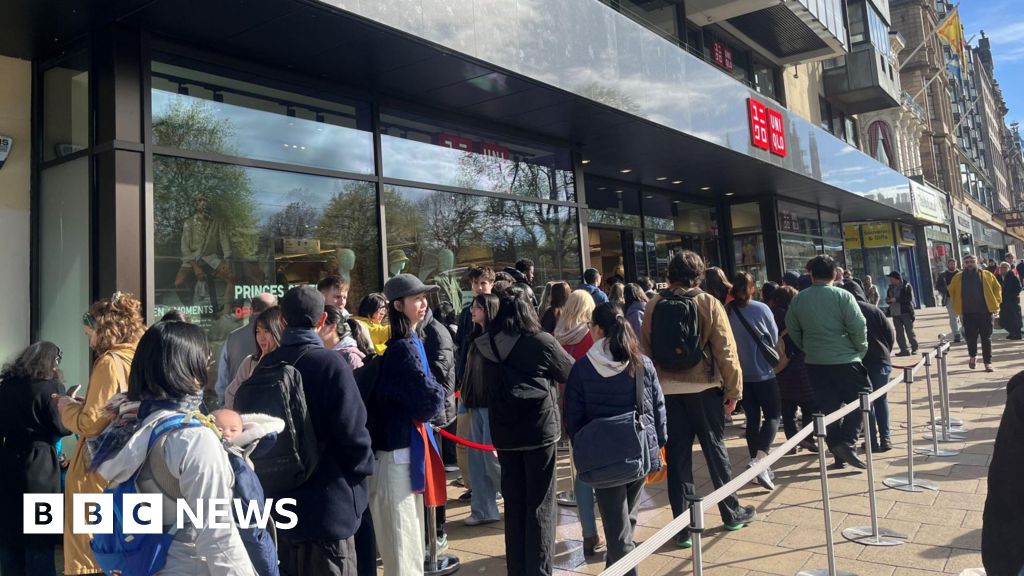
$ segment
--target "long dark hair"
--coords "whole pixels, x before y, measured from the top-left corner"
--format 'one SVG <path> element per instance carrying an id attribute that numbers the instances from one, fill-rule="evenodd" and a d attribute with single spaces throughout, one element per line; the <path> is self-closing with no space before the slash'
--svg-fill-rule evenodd
<path id="1" fill-rule="evenodd" d="M 715 267 L 711 267 L 706 270 L 704 278 L 704 290 L 712 295 L 724 304 L 733 286 L 728 281 L 724 272 L 721 268 Z"/>
<path id="2" fill-rule="evenodd" d="M 358 306 L 356 315 L 370 319 L 379 309 L 388 307 L 388 302 L 383 293 L 376 292 L 369 294 L 362 299 Z"/>
<path id="3" fill-rule="evenodd" d="M 145 332 L 139 342 L 132 361 L 128 384 L 128 396 L 130 400 L 137 401 L 145 399 L 179 399 L 187 396 L 199 394 L 207 380 L 210 354 L 205 333 L 200 327 L 185 322 L 169 321 L 156 323 Z"/>
<path id="4" fill-rule="evenodd" d="M 349 328 L 350 333 L 355 340 L 357 348 L 367 357 L 375 355 L 375 350 L 367 328 L 359 321 L 350 317 L 346 322 Z"/>
<path id="5" fill-rule="evenodd" d="M 510 286 L 501 291 L 498 295 L 499 301 L 499 310 L 489 329 L 490 333 L 495 335 L 499 333 L 533 335 L 542 331 L 537 315 L 524 290 L 515 286 Z"/>
<path id="6" fill-rule="evenodd" d="M 635 301 L 644 304 L 648 303 L 648 299 L 643 289 L 636 283 L 629 283 L 624 286 L 625 308 L 627 310 Z"/>
<path id="7" fill-rule="evenodd" d="M 629 373 L 635 375 L 635 370 L 639 365 L 641 370 L 643 365 L 636 336 L 626 319 L 620 306 L 611 302 L 606 302 L 596 307 L 592 315 L 591 321 L 605 332 L 605 340 L 612 358 L 619 362 L 630 362 Z"/>
<path id="8" fill-rule="evenodd" d="M 262 328 L 270 333 L 275 342 L 280 345 L 283 330 L 281 324 L 282 313 L 280 307 L 275 305 L 258 314 L 254 322 L 252 322 L 254 338 L 257 328 Z M 262 356 L 262 350 L 257 343 L 255 359 L 260 360 Z"/>
<path id="9" fill-rule="evenodd" d="M 471 305 L 474 304 L 480 306 L 484 312 L 484 327 L 474 324 L 472 334 L 475 337 L 481 335 L 486 332 L 495 319 L 499 311 L 500 303 L 498 296 L 491 294 L 478 294 L 472 301 Z"/>
<path id="10" fill-rule="evenodd" d="M 20 353 L 16 358 L 4 365 L 0 374 L 0 380 L 17 379 L 23 379 L 31 381 L 38 380 L 62 379 L 62 374 L 59 368 L 59 363 L 62 357 L 61 349 L 54 343 L 47 341 L 41 341 L 32 344 Z"/>
<path id="11" fill-rule="evenodd" d="M 734 299 L 735 304 L 741 307 L 746 307 L 751 300 L 750 287 L 755 285 L 751 274 L 744 271 L 740 271 L 735 274 L 733 278 L 733 283 L 730 292 Z"/>

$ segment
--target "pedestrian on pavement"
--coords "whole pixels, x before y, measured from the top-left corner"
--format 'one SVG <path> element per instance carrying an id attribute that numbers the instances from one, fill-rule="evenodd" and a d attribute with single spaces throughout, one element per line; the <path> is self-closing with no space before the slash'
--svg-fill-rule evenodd
<path id="1" fill-rule="evenodd" d="M 481 351 L 485 347 L 489 347 L 488 329 L 499 311 L 499 300 L 497 295 L 482 293 L 475 296 L 470 304 L 473 324 L 471 330 L 473 338 L 469 341 L 465 367 L 460 382 L 460 398 L 470 424 L 462 431 L 470 441 L 489 446 L 492 442 L 489 417 L 488 386 L 500 380 L 500 365 L 487 361 Z M 470 515 L 462 522 L 468 527 L 500 521 L 500 515 L 497 504 L 497 497 L 500 484 L 500 467 L 497 457 L 493 452 L 474 449 L 467 454 L 469 467 L 468 480 L 476 488 L 471 492 Z"/>
<path id="2" fill-rule="evenodd" d="M 995 260 L 991 258 L 989 258 L 987 263 L 986 270 L 995 275 L 998 273 L 998 266 Z"/>
<path id="3" fill-rule="evenodd" d="M 732 286 L 723 270 L 717 267 L 711 267 L 706 270 L 703 282 L 703 290 L 717 299 L 721 304 L 725 305 L 731 302 L 733 297 L 731 293 Z"/>
<path id="4" fill-rule="evenodd" d="M 329 305 L 333 306 L 339 310 L 345 319 L 350 315 L 346 308 L 349 289 L 349 285 L 344 278 L 339 275 L 329 275 L 320 280 L 317 284 L 317 288 L 325 298 L 325 305 Z"/>
<path id="5" fill-rule="evenodd" d="M 892 270 L 889 275 L 889 288 L 887 294 L 888 314 L 892 319 L 900 351 L 896 356 L 909 356 L 918 352 L 918 342 L 914 328 L 914 324 L 916 316 L 915 309 L 915 300 L 913 288 L 909 282 L 903 279 L 900 273 Z"/>
<path id="6" fill-rule="evenodd" d="M 456 380 L 461 381 L 464 375 L 465 365 L 473 338 L 474 323 L 472 317 L 472 302 L 460 312 L 455 339 L 456 345 Z M 494 270 L 488 266 L 471 266 L 467 274 L 474 297 L 482 294 L 491 294 L 496 277 Z M 460 497 L 461 502 L 471 499 L 471 479 L 468 448 L 461 445 L 456 445 L 456 458 L 460 471 L 462 482 L 467 492 Z M 457 407 L 456 430 L 459 435 L 465 436 L 471 428 L 471 421 L 467 410 L 463 403 L 459 402 Z"/>
<path id="7" fill-rule="evenodd" d="M 1002 290 L 999 280 L 991 273 L 978 267 L 978 261 L 974 255 L 965 255 L 963 259 L 963 271 L 953 277 L 948 286 L 949 296 L 955 313 L 961 318 L 969 356 L 969 367 L 975 370 L 977 363 L 977 355 L 978 339 L 981 339 L 982 357 L 986 372 L 993 372 L 992 361 L 991 338 L 993 330 L 993 315 L 998 311 L 1002 301 Z"/>
<path id="8" fill-rule="evenodd" d="M 92 468 L 89 441 L 102 433 L 112 419 L 104 409 L 111 398 L 128 390 L 128 378 L 137 343 L 145 330 L 141 302 L 130 294 L 115 292 L 112 296 L 93 303 L 82 319 L 89 346 L 96 356 L 84 397 L 59 396 L 55 399 L 64 427 L 78 435 L 79 439 L 65 477 L 65 510 L 72 511 L 75 494 L 95 494 L 103 492 L 108 483 Z M 63 551 L 65 574 L 92 574 L 102 572 L 91 551 L 89 534 L 77 533 L 73 530 L 71 513 L 65 515 Z"/>
<path id="9" fill-rule="evenodd" d="M 383 293 L 377 292 L 368 294 L 359 302 L 355 319 L 363 324 L 367 331 L 374 346 L 374 350 L 377 355 L 382 355 L 386 349 L 387 343 L 390 338 L 390 324 L 387 320 L 388 316 L 387 298 Z"/>
<path id="10" fill-rule="evenodd" d="M 253 337 L 253 326 L 260 314 L 269 308 L 277 305 L 277 297 L 269 293 L 263 293 L 252 299 L 250 306 L 250 312 L 247 323 L 231 332 L 221 347 L 218 362 L 217 379 L 215 385 L 215 390 L 219 404 L 223 407 L 225 399 L 225 391 L 233 380 L 244 360 L 258 352 L 256 341 Z"/>
<path id="11" fill-rule="evenodd" d="M 771 281 L 763 283 L 759 296 L 759 301 L 769 306 L 774 292 L 779 288 L 779 284 Z"/>
<path id="12" fill-rule="evenodd" d="M 644 316 L 644 309 L 649 299 L 640 285 L 635 283 L 630 283 L 625 286 L 625 301 L 624 312 L 627 320 L 635 335 L 639 338 Z"/>
<path id="13" fill-rule="evenodd" d="M 835 262 L 831 257 L 825 255 L 812 258 L 807 265 L 814 283 L 795 297 L 787 314 L 786 325 L 793 342 L 806 353 L 806 364 L 815 392 L 818 408 L 825 413 L 833 412 L 846 403 L 857 402 L 861 392 L 870 392 L 871 386 L 867 371 L 861 361 L 868 349 L 865 319 L 852 295 L 847 291 L 832 285 L 835 279 Z M 827 442 L 839 465 L 848 464 L 865 469 L 865 464 L 856 454 L 854 447 L 861 423 L 860 411 L 855 410 L 841 421 L 829 425 Z"/>
<path id="14" fill-rule="evenodd" d="M 583 281 L 579 288 L 588 292 L 593 298 L 595 305 L 599 305 L 608 301 L 607 295 L 599 288 L 601 281 L 601 275 L 595 268 L 589 268 L 584 272 Z"/>
<path id="15" fill-rule="evenodd" d="M 66 391 L 60 369 L 61 349 L 53 342 L 41 341 L 31 345 L 4 366 L 0 372 L 0 471 L 0 507 L 7 521 L 0 523 L 0 572 L 5 576 L 56 576 L 54 550 L 61 540 L 59 535 L 25 534 L 18 519 L 23 518 L 23 494 L 61 494 L 61 471 L 56 444 L 70 433 L 62 424 L 51 397 L 64 395 Z"/>
<path id="16" fill-rule="evenodd" d="M 767 456 L 777 433 L 781 416 L 780 395 L 773 364 L 766 359 L 765 348 L 775 349 L 778 339 L 778 329 L 771 311 L 767 305 L 753 299 L 756 289 L 752 276 L 746 272 L 739 272 L 734 276 L 731 291 L 733 299 L 727 308 L 728 316 L 736 343 L 743 376 L 743 395 L 742 402 L 747 421 L 745 433 L 751 467 Z M 756 476 L 756 482 L 767 490 L 774 490 L 774 472 L 769 468 Z"/>
<path id="17" fill-rule="evenodd" d="M 663 394 L 653 364 L 640 353 L 637 340 L 621 309 L 616 304 L 606 303 L 593 310 L 591 330 L 596 341 L 585 357 L 574 365 L 567 382 L 565 404 L 567 433 L 572 437 L 593 420 L 633 413 L 641 408 L 644 432 L 643 445 L 649 457 L 650 471 L 661 470 L 660 448 L 667 442 L 666 418 Z M 601 512 L 608 549 L 606 556 L 607 568 L 634 549 L 634 537 L 640 496 L 646 477 L 640 477 L 631 482 L 612 487 L 595 489 L 598 506 Z M 638 406 L 637 371 L 643 379 L 643 406 Z M 625 438 L 606 438 L 607 444 L 589 448 L 603 451 L 608 445 L 629 440 Z M 626 573 L 635 576 L 635 569 Z"/>
<path id="18" fill-rule="evenodd" d="M 1024 278 L 1024 259 L 1022 259 L 1017 263 L 1016 268 L 1017 273 L 1019 278 Z"/>
<path id="19" fill-rule="evenodd" d="M 798 285 L 800 277 L 798 273 L 791 271 L 787 271 L 783 276 L 781 284 L 783 286 L 789 286 L 795 289 L 799 290 Z"/>
<path id="20" fill-rule="evenodd" d="M 982 520 L 981 553 L 985 571 L 990 576 L 1018 576 L 1024 569 L 1024 549 L 1020 540 L 1020 525 L 1024 512 L 1024 500 L 1021 496 L 1020 481 L 1024 473 L 1024 372 L 1019 372 L 1010 379 L 1006 387 L 1007 399 L 998 430 L 988 470 L 987 491 Z"/>
<path id="21" fill-rule="evenodd" d="M 338 352 L 350 365 L 354 371 L 362 366 L 362 357 L 355 339 L 351 332 L 342 310 L 330 304 L 325 304 L 326 320 L 318 331 L 320 337 L 325 348 Z"/>
<path id="22" fill-rule="evenodd" d="M 655 283 L 647 276 L 641 276 L 637 282 L 639 284 L 648 300 L 650 300 L 656 293 L 654 289 Z M 639 332 L 636 333 L 639 335 Z"/>
<path id="23" fill-rule="evenodd" d="M 550 293 L 550 300 L 548 306 L 544 311 L 541 317 L 541 324 L 544 331 L 550 334 L 554 333 L 560 315 L 572 291 L 570 286 L 566 281 L 551 282 Z"/>
<path id="24" fill-rule="evenodd" d="M 849 283 L 844 286 L 854 297 L 865 319 L 868 343 L 868 349 L 863 359 L 863 363 L 868 372 L 872 390 L 877 390 L 887 384 L 892 371 L 891 354 L 896 337 L 893 326 L 889 323 L 884 312 L 878 307 L 867 302 L 864 293 L 854 283 Z M 891 448 L 891 436 L 889 422 L 889 409 L 886 394 L 873 402 L 869 420 L 870 440 L 874 452 L 888 452 Z"/>
<path id="25" fill-rule="evenodd" d="M 621 308 L 625 309 L 625 284 L 621 282 L 617 282 L 612 284 L 611 284 L 608 291 L 609 301 L 617 305 Z"/>
<path id="26" fill-rule="evenodd" d="M 1000 326 L 1008 332 L 1007 340 L 1022 340 L 1022 323 L 1020 297 L 1022 288 L 1021 281 L 1017 276 L 1008 262 L 1001 262 L 1000 267 L 1002 286 L 1002 299 L 1000 309 Z"/>
<path id="27" fill-rule="evenodd" d="M 238 368 L 234 377 L 224 392 L 222 407 L 233 410 L 235 396 L 242 383 L 249 379 L 262 359 L 280 346 L 283 330 L 281 322 L 281 312 L 280 307 L 276 305 L 261 312 L 253 323 L 254 339 L 257 343 L 257 352 L 246 357 Z"/>
<path id="28" fill-rule="evenodd" d="M 863 287 L 867 301 L 874 306 L 878 306 L 880 299 L 880 294 L 878 288 L 875 284 L 871 275 L 865 275 L 863 282 Z"/>
<path id="29" fill-rule="evenodd" d="M 941 304 L 946 307 L 949 320 L 950 332 L 954 342 L 961 342 L 961 326 L 959 316 L 953 307 L 948 288 L 952 281 L 953 277 L 960 272 L 958 262 L 955 258 L 949 258 L 946 263 L 946 270 L 939 274 L 936 281 L 936 288 L 942 297 Z"/>
<path id="30" fill-rule="evenodd" d="M 391 336 L 382 360 L 380 379 L 367 402 L 376 468 L 370 479 L 370 504 L 378 550 L 382 557 L 384 573 L 405 576 L 422 573 L 424 561 L 425 523 L 424 505 L 440 506 L 445 491 L 444 470 L 427 423 L 441 412 L 444 405 L 445 391 L 432 374 L 427 351 L 419 333 L 429 311 L 427 294 L 438 290 L 437 286 L 424 284 L 414 275 L 401 273 L 388 280 L 383 289 L 388 301 Z"/>
<path id="31" fill-rule="evenodd" d="M 811 385 L 805 362 L 805 355 L 793 341 L 786 328 L 785 318 L 793 299 L 799 293 L 793 285 L 782 286 L 773 296 L 771 307 L 781 339 L 785 344 L 786 355 L 789 361 L 785 369 L 778 373 L 777 378 L 780 393 L 782 425 L 787 439 L 791 438 L 802 428 L 813 422 L 813 416 L 817 411 L 813 389 Z M 817 445 L 812 439 L 807 438 L 798 445 L 809 452 L 817 452 Z M 798 408 L 801 415 L 801 422 L 798 428 L 796 421 L 796 415 Z"/>
<path id="32" fill-rule="evenodd" d="M 531 303 L 536 308 L 539 303 L 532 287 L 532 283 L 534 278 L 534 262 L 527 258 L 519 259 L 512 267 L 506 267 L 503 271 L 511 276 L 514 280 L 516 286 L 524 291 Z"/>
<path id="33" fill-rule="evenodd" d="M 488 385 L 488 406 L 493 444 L 497 450 L 501 469 L 501 491 L 504 497 L 507 573 L 517 575 L 552 574 L 555 552 L 556 504 L 556 445 L 561 435 L 562 427 L 554 382 L 563 383 L 567 380 L 573 361 L 552 336 L 542 331 L 535 310 L 522 290 L 511 286 L 499 294 L 499 313 L 490 327 L 487 344 L 479 349 L 488 361 L 500 364 L 500 378 Z"/>
<path id="34" fill-rule="evenodd" d="M 319 445 L 327 447 L 328 457 L 321 455 L 313 473 L 295 489 L 266 496 L 276 498 L 295 498 L 295 510 L 301 522 L 292 530 L 278 532 L 278 545 L 281 573 L 286 576 L 312 573 L 349 576 L 358 573 L 354 537 L 368 504 L 367 477 L 374 473 L 374 463 L 366 410 L 349 365 L 337 352 L 324 348 L 317 331 L 326 321 L 324 296 L 313 287 L 307 285 L 291 288 L 280 301 L 281 320 L 284 327 L 278 348 L 264 355 L 261 364 L 271 366 L 287 362 L 301 374 L 306 405 Z M 236 398 L 234 410 L 244 412 Z"/>
<path id="35" fill-rule="evenodd" d="M 676 253 L 669 262 L 667 277 L 670 286 L 647 303 L 641 338 L 641 351 L 654 361 L 666 398 L 668 441 L 666 448 L 668 493 L 673 516 L 678 518 L 687 508 L 686 499 L 693 498 L 693 440 L 699 440 L 714 488 L 719 488 L 732 480 L 732 470 L 725 444 L 725 417 L 732 413 L 743 394 L 743 375 L 726 309 L 717 298 L 699 289 L 704 272 L 704 262 L 695 252 L 685 250 Z M 738 530 L 753 521 L 756 514 L 753 506 L 742 506 L 734 493 L 722 499 L 718 506 L 727 530 Z M 667 349 L 672 350 L 681 338 L 687 342 L 692 340 L 698 352 L 695 364 L 689 356 L 684 363 L 665 356 Z M 689 530 L 684 530 L 676 536 L 677 547 L 689 548 L 691 544 Z M 652 344 L 659 340 L 658 354 L 654 354 Z M 689 333 L 690 326 L 697 326 L 696 334 Z M 666 316 L 659 321 L 659 314 Z"/>

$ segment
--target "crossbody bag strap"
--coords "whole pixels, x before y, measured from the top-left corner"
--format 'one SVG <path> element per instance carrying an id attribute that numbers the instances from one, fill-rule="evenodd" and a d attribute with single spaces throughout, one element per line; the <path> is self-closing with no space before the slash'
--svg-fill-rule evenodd
<path id="1" fill-rule="evenodd" d="M 754 340 L 758 348 L 762 354 L 767 356 L 767 350 L 768 346 L 762 338 L 763 335 L 755 331 L 752 325 L 747 320 L 741 312 L 739 308 L 734 302 L 729 305 L 732 307 L 734 313 Z"/>
<path id="2" fill-rule="evenodd" d="M 642 417 L 644 414 L 644 390 L 645 366 L 641 360 L 634 365 L 636 393 L 637 413 L 640 415 L 642 424 Z"/>

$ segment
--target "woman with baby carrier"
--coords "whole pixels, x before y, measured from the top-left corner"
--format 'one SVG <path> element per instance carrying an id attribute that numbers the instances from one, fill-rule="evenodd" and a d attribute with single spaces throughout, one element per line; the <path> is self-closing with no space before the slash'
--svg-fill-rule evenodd
<path id="1" fill-rule="evenodd" d="M 201 328 L 188 323 L 171 321 L 154 324 L 141 338 L 131 365 L 127 396 L 116 396 L 106 408 L 115 418 L 105 431 L 90 442 L 93 468 L 114 487 L 133 482 L 138 493 L 162 493 L 165 529 L 169 530 L 176 517 L 176 499 L 181 498 L 195 511 L 200 500 L 206 506 L 214 499 L 234 499 L 232 468 L 215 425 L 198 411 L 202 400 L 202 383 L 206 383 L 209 352 L 205 335 Z M 234 523 L 227 528 L 197 528 L 190 525 L 176 532 L 166 552 L 165 565 L 150 572 L 163 576 L 213 574 L 239 576 L 256 576 L 256 572 Z M 110 572 L 110 559 L 98 551 L 94 538 L 93 549 L 102 568 Z"/>

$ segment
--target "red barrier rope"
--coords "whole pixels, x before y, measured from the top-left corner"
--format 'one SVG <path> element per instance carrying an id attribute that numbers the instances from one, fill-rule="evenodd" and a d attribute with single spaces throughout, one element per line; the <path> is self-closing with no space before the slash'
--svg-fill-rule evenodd
<path id="1" fill-rule="evenodd" d="M 443 437 L 469 448 L 485 451 L 494 451 L 496 450 L 493 445 L 485 445 L 466 440 L 460 437 L 450 433 L 443 429 L 435 428 L 441 435 Z"/>

